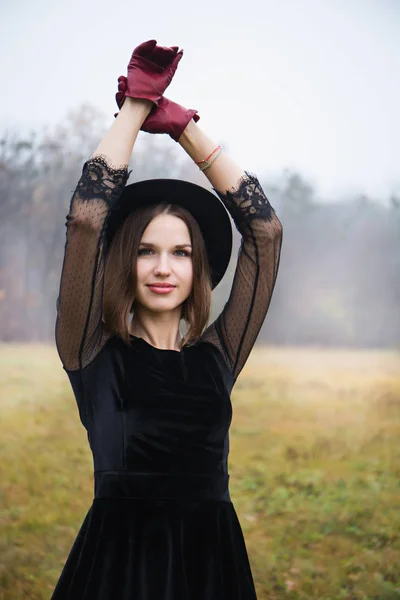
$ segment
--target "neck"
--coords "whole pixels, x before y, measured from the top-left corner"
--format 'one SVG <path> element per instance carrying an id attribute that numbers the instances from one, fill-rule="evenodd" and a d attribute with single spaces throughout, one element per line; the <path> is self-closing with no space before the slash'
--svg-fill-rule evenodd
<path id="1" fill-rule="evenodd" d="M 179 321 L 176 319 L 170 319 L 167 321 L 162 318 L 156 320 L 147 318 L 143 315 L 139 317 L 136 313 L 132 318 L 129 328 L 130 334 L 142 338 L 149 343 L 157 348 L 164 349 L 180 350 L 180 343 L 183 337 L 180 333 L 179 328 Z"/>

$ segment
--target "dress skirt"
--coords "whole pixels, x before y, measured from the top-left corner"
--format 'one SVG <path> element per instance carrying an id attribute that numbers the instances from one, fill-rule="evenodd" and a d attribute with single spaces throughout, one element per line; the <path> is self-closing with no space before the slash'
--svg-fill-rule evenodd
<path id="1" fill-rule="evenodd" d="M 228 475 L 188 475 L 120 472 L 95 472 L 95 498 L 84 520 L 65 564 L 51 600 L 256 600 L 256 594 L 244 539 L 239 521 L 228 491 Z"/>

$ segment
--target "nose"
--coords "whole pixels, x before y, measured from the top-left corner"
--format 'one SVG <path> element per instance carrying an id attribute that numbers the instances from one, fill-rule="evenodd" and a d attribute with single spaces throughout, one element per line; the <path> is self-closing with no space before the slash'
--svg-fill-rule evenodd
<path id="1" fill-rule="evenodd" d="M 169 275 L 171 270 L 170 267 L 168 255 L 164 254 L 165 253 L 160 253 L 159 258 L 155 266 L 155 267 L 154 271 L 156 275 L 167 276 Z"/>

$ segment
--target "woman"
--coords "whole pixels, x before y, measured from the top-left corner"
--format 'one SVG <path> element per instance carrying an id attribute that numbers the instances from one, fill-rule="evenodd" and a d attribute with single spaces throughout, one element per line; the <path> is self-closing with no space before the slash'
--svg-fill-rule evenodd
<path id="1" fill-rule="evenodd" d="M 134 49 L 126 77 L 120 77 L 117 101 L 121 111 L 85 167 L 72 198 L 67 221 L 66 245 L 57 306 L 56 339 L 58 353 L 72 386 L 94 458 L 95 496 L 53 593 L 52 600 L 254 600 L 256 595 L 242 531 L 228 491 L 229 428 L 232 415 L 231 390 L 250 353 L 266 315 L 277 276 L 282 239 L 282 226 L 255 176 L 241 170 L 197 125 L 198 113 L 172 102 L 163 95 L 183 55 L 176 47 L 162 48 L 152 39 Z M 128 162 L 139 130 L 168 134 L 183 147 L 207 177 L 217 195 L 191 183 L 174 180 L 154 180 L 126 185 Z M 211 290 L 220 282 L 231 255 L 232 232 L 227 207 L 242 237 L 231 294 L 219 317 L 209 325 Z M 186 321 L 187 333 L 183 337 L 178 329 L 182 318 Z"/>

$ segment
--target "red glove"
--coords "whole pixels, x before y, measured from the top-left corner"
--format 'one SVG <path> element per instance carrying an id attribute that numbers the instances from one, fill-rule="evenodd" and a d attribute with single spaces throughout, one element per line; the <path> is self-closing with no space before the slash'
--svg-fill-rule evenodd
<path id="1" fill-rule="evenodd" d="M 178 52 L 178 46 L 168 47 L 157 46 L 157 40 L 150 40 L 141 44 L 134 49 L 127 70 L 127 87 L 123 96 L 119 91 L 116 95 L 117 105 L 121 108 L 126 96 L 151 100 L 156 106 L 164 92 L 170 83 L 177 68 L 179 62 L 183 55 L 183 50 Z"/>
<path id="2" fill-rule="evenodd" d="M 193 118 L 196 123 L 200 118 L 195 109 L 187 109 L 163 96 L 158 103 L 158 107 L 154 107 L 147 117 L 140 130 L 153 134 L 157 133 L 168 134 L 177 142 L 189 122 Z M 123 102 L 128 83 L 126 77 L 120 76 L 118 79 L 118 87 L 119 91 L 116 96 L 119 96 L 119 100 Z M 114 116 L 117 116 L 117 112 Z"/>
<path id="3" fill-rule="evenodd" d="M 142 125 L 141 130 L 150 133 L 166 133 L 177 142 L 188 124 L 192 118 L 196 123 L 200 118 L 195 109 L 187 109 L 163 96 L 160 101 L 157 108 L 151 111 Z"/>

